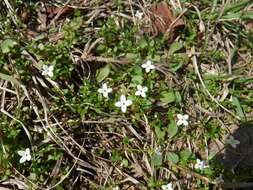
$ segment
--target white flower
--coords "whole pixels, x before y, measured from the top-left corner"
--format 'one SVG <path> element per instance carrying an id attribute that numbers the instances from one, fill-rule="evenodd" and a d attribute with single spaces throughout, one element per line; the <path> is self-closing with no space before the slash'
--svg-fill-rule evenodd
<path id="1" fill-rule="evenodd" d="M 109 93 L 112 92 L 112 88 L 108 88 L 107 84 L 105 83 L 103 83 L 101 88 L 98 89 L 98 92 L 103 94 L 104 97 L 107 98 Z"/>
<path id="2" fill-rule="evenodd" d="M 127 100 L 125 95 L 121 95 L 120 100 L 121 101 L 116 102 L 115 105 L 116 107 L 120 107 L 122 112 L 125 113 L 128 106 L 129 106 L 133 103 L 132 102 L 131 100 Z"/>
<path id="3" fill-rule="evenodd" d="M 185 114 L 184 115 L 180 114 L 177 114 L 178 122 L 177 120 L 177 125 L 180 126 L 181 125 L 188 126 L 189 122 L 188 124 L 189 115 Z"/>
<path id="4" fill-rule="evenodd" d="M 240 145 L 240 141 L 239 141 L 235 139 L 234 138 L 233 136 L 229 136 L 225 141 L 225 143 L 230 145 L 234 148 L 236 148 L 239 143 Z"/>
<path id="5" fill-rule="evenodd" d="M 167 185 L 162 185 L 161 189 L 162 187 L 162 190 L 173 190 L 172 183 L 168 183 Z"/>
<path id="6" fill-rule="evenodd" d="M 195 160 L 197 161 L 195 165 L 194 166 L 195 169 L 199 169 L 202 170 L 208 167 L 205 162 L 206 161 L 202 161 L 199 159 Z"/>
<path id="7" fill-rule="evenodd" d="M 53 77 L 54 73 L 53 74 L 54 66 L 53 65 L 47 66 L 49 65 L 43 65 L 42 68 L 43 68 L 42 75 L 46 76 L 46 75 L 50 77 Z"/>
<path id="8" fill-rule="evenodd" d="M 155 69 L 155 67 L 152 62 L 153 61 L 148 60 L 147 62 L 141 65 L 143 69 L 144 68 L 146 72 L 147 73 L 151 71 L 149 70 Z"/>
<path id="9" fill-rule="evenodd" d="M 142 96 L 144 99 L 146 97 L 146 93 L 148 90 L 148 88 L 144 86 L 143 88 L 141 85 L 137 85 L 137 91 L 135 93 L 136 96 Z"/>
<path id="10" fill-rule="evenodd" d="M 162 151 L 160 146 L 155 149 L 155 153 L 158 155 L 162 155 Z"/>
<path id="11" fill-rule="evenodd" d="M 111 189 L 113 190 L 119 190 L 121 189 L 117 186 L 113 188 Z"/>
<path id="12" fill-rule="evenodd" d="M 135 14 L 135 17 L 139 20 L 141 20 L 143 16 L 144 13 L 139 11 L 138 9 Z"/>
<path id="13" fill-rule="evenodd" d="M 28 148 L 26 148 L 25 151 L 21 150 L 22 151 L 18 151 L 18 153 L 21 157 L 19 161 L 20 163 L 24 163 L 26 161 L 30 161 L 31 159 L 30 149 Z"/>

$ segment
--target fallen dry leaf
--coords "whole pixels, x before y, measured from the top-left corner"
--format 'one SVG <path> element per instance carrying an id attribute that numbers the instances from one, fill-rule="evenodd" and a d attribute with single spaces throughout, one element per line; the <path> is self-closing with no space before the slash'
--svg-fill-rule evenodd
<path id="1" fill-rule="evenodd" d="M 45 13 L 39 12 L 38 11 L 38 15 L 37 20 L 39 24 L 38 28 L 36 29 L 39 31 L 45 31 L 47 28 L 47 15 Z"/>
<path id="2" fill-rule="evenodd" d="M 54 43 L 55 42 L 56 42 L 64 38 L 64 33 L 62 32 L 58 32 L 60 33 L 54 33 L 49 35 L 49 41 Z"/>
<path id="3" fill-rule="evenodd" d="M 53 18 L 56 14 L 58 14 L 59 11 L 61 11 L 61 15 L 67 14 L 71 12 L 72 12 L 73 9 L 69 7 L 66 7 L 68 6 L 62 8 L 60 7 L 49 7 L 49 5 L 46 9 L 46 11 L 48 15 L 49 18 Z"/>
<path id="4" fill-rule="evenodd" d="M 11 189 L 3 187 L 0 187 L 0 190 L 11 190 Z"/>
<path id="5" fill-rule="evenodd" d="M 39 33 L 36 32 L 29 29 L 28 28 L 25 34 L 26 37 L 30 40 L 34 39 Z"/>
<path id="6" fill-rule="evenodd" d="M 253 31 L 253 19 L 251 20 L 249 20 L 248 23 L 247 21 L 245 26 L 247 30 Z"/>
<path id="7" fill-rule="evenodd" d="M 245 28 L 250 31 L 253 32 L 253 19 L 251 18 L 250 20 L 249 18 L 246 22 Z M 253 7 L 252 7 L 247 11 L 249 12 L 253 12 Z"/>
<path id="8" fill-rule="evenodd" d="M 172 12 L 170 8 L 167 4 L 166 2 L 161 2 L 151 6 L 149 13 L 150 18 L 152 27 L 151 31 L 149 30 L 148 32 L 155 36 L 159 33 L 161 33 L 165 34 L 166 32 L 170 32 L 170 39 L 173 39 L 175 36 L 175 31 L 180 28 L 184 27 L 185 25 L 182 19 L 178 19 L 175 17 L 174 17 Z"/>
<path id="9" fill-rule="evenodd" d="M 47 29 L 49 21 L 53 19 L 55 21 L 60 17 L 64 15 L 66 15 L 74 11 L 73 10 L 73 9 L 69 7 L 58 7 L 46 6 L 39 10 L 37 20 L 39 24 L 38 29 L 38 31 L 45 31 Z M 56 17 L 58 18 L 55 18 Z"/>

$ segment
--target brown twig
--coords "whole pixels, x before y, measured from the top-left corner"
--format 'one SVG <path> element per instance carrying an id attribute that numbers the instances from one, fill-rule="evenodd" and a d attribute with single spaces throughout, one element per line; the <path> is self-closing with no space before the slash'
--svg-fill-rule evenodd
<path id="1" fill-rule="evenodd" d="M 187 174 L 191 174 L 190 175 L 202 180 L 208 183 L 215 184 L 217 183 L 214 181 L 212 181 L 206 177 L 195 172 L 187 168 L 177 165 L 172 165 L 174 166 L 178 169 Z"/>
<path id="2" fill-rule="evenodd" d="M 122 64 L 126 64 L 130 63 L 130 61 L 126 59 L 124 59 L 118 60 L 113 58 L 109 58 L 97 56 L 92 56 L 84 57 L 84 56 L 80 58 L 84 61 L 91 62 L 100 62 L 107 63 Z"/>

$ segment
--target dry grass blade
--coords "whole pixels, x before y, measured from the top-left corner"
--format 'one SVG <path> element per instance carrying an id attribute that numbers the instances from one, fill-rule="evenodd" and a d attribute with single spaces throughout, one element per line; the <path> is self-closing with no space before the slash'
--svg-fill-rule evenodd
<path id="1" fill-rule="evenodd" d="M 60 17 L 63 12 L 64 9 L 67 8 L 68 4 L 73 0 L 68 0 L 64 5 L 58 12 L 56 16 L 52 19 L 48 27 L 49 27 L 55 24 L 56 20 Z"/>
<path id="2" fill-rule="evenodd" d="M 4 2 L 10 15 L 12 20 L 15 25 L 17 25 L 18 24 L 18 20 L 14 10 L 11 5 L 9 1 L 8 0 L 4 0 Z"/>
<path id="3" fill-rule="evenodd" d="M 242 165 L 249 171 L 246 160 L 251 154 L 253 149 L 240 153 L 241 148 L 245 148 L 244 139 L 239 139 L 238 130 L 252 124 L 253 112 L 250 106 L 252 102 L 252 79 L 251 22 L 244 18 L 252 18 L 250 0 L 241 1 L 194 1 L 194 3 L 177 0 L 161 1 L 129 0 L 125 1 L 109 0 L 103 1 L 91 0 L 58 0 L 37 2 L 3 0 L 5 10 L 1 13 L 0 36 L 0 64 L 2 71 L 0 75 L 0 112 L 2 116 L 0 134 L 0 145 L 3 154 L 0 154 L 0 181 L 11 182 L 6 187 L 23 185 L 20 189 L 95 189 L 114 189 L 135 190 L 162 189 L 171 185 L 174 189 L 252 188 L 252 182 L 248 183 L 251 171 L 245 173 Z M 222 163 L 229 159 L 228 150 L 239 156 L 228 168 L 216 165 L 215 158 Z M 26 148 L 27 160 L 21 164 L 23 156 L 18 151 L 28 147 L 32 150 L 30 155 Z M 226 141 L 234 137 L 236 146 Z M 213 142 L 219 142 L 222 146 L 214 147 Z M 221 173 L 225 182 L 221 183 Z M 241 19 L 236 21 L 234 15 Z"/>
<path id="4" fill-rule="evenodd" d="M 196 48 L 192 47 L 191 52 L 192 62 L 196 73 L 200 81 L 202 86 L 208 95 L 211 99 L 213 101 L 220 107 L 225 111 L 231 115 L 238 120 L 241 120 L 241 118 L 236 115 L 225 107 L 218 102 L 211 94 L 207 88 L 203 80 L 199 70 L 198 68 L 196 55 L 195 54 L 195 49 Z"/>
<path id="5" fill-rule="evenodd" d="M 32 138 L 30 133 L 26 126 L 21 121 L 17 119 L 5 110 L 5 97 L 6 91 L 4 90 L 5 88 L 3 90 L 1 101 L 1 112 L 17 122 L 22 126 L 30 142 L 32 148 Z M 22 88 L 26 94 L 28 94 L 27 91 L 23 85 L 16 80 L 16 79 L 11 76 L 1 73 L 0 74 L 0 78 L 2 78 L 2 79 L 10 82 Z M 19 93 L 15 93 L 16 95 Z"/>
<path id="6" fill-rule="evenodd" d="M 130 61 L 126 59 L 119 60 L 112 58 L 101 57 L 93 56 L 89 56 L 87 57 L 81 57 L 83 61 L 92 62 L 98 62 L 107 63 L 122 64 L 126 64 L 130 63 Z"/>

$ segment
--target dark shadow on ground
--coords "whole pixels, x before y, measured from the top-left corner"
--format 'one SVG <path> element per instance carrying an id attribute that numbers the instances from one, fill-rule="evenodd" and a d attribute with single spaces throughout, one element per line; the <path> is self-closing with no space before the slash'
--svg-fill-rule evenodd
<path id="1" fill-rule="evenodd" d="M 233 182 L 239 186 L 233 189 L 253 190 L 253 184 L 248 184 L 253 182 L 253 122 L 245 122 L 240 125 L 231 135 L 237 140 L 241 142 L 235 148 L 228 144 L 225 145 L 225 149 L 219 154 L 215 157 L 218 164 L 220 164 L 225 171 L 225 175 L 223 176 L 224 182 L 229 183 Z M 226 137 L 225 143 L 226 141 L 229 137 Z M 252 186 L 247 188 L 247 185 Z M 227 189 L 232 189 L 231 187 Z M 228 188 L 223 188 L 226 189 Z"/>

